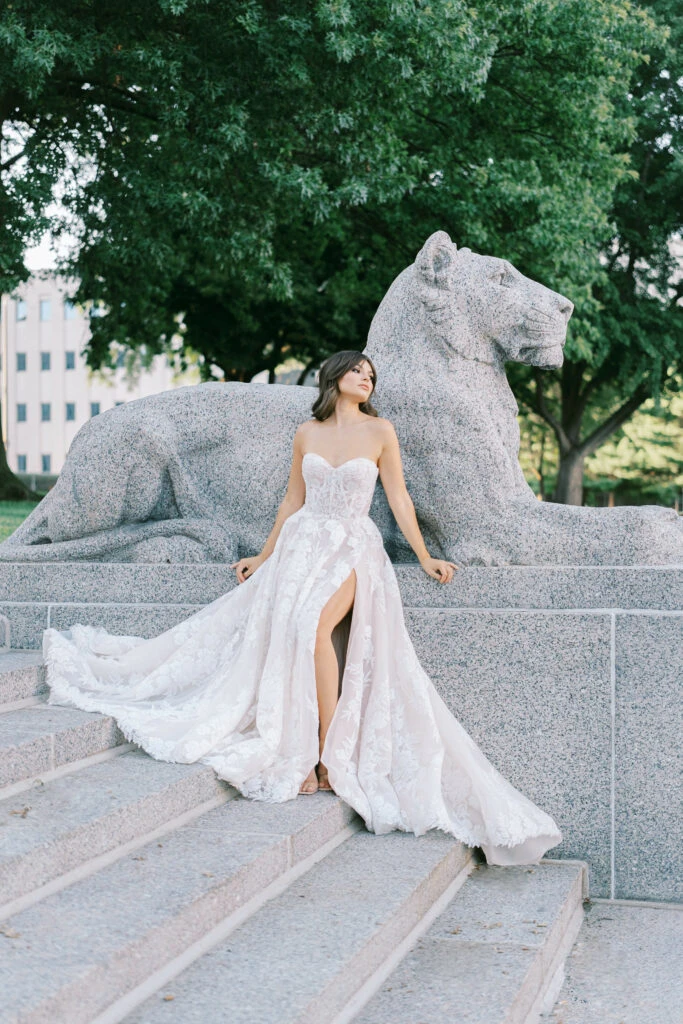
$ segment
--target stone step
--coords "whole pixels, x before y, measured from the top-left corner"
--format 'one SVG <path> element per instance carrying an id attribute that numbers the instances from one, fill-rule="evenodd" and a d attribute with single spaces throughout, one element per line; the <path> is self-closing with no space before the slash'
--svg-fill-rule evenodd
<path id="1" fill-rule="evenodd" d="M 281 804 L 258 803 L 237 798 L 152 841 L 3 921 L 2 930 L 3 955 L 0 964 L 3 1024 L 57 1021 L 85 1024 L 178 958 L 192 956 L 194 947 L 204 944 L 212 930 L 231 928 L 276 887 L 284 885 L 337 843 L 342 842 L 358 828 L 356 816 L 334 795 L 320 793 Z M 263 935 L 265 944 L 291 944 L 291 934 L 270 932 Z M 425 854 L 423 868 L 404 869 L 415 877 L 433 871 L 435 857 Z M 346 878 L 349 902 L 358 897 L 358 878 Z M 304 900 L 297 900 L 297 911 L 305 913 Z M 298 928 L 296 916 L 288 922 L 291 929 Z M 203 1021 L 215 1019 L 211 1012 Z"/>
<path id="2" fill-rule="evenodd" d="M 106 1022 L 124 1019 L 127 1024 L 161 1024 L 168 1021 L 196 1024 L 222 1019 L 234 1024 L 332 1023 L 366 982 L 421 921 L 448 888 L 462 884 L 473 863 L 470 851 L 443 833 L 433 832 L 421 837 L 397 832 L 378 836 L 363 830 L 354 835 L 253 915 L 241 927 L 178 975 L 161 982 L 161 988 L 123 1018 L 113 1011 Z M 221 1007 L 222 1016 L 216 1017 L 216 1007 Z"/>
<path id="3" fill-rule="evenodd" d="M 6 787 L 23 780 L 51 772 L 67 764 L 125 743 L 125 737 L 112 717 L 77 709 L 44 704 L 39 704 L 33 707 L 20 708 L 0 715 L 0 787 Z"/>
<path id="4" fill-rule="evenodd" d="M 588 901 L 582 927 L 566 964 L 566 978 L 554 1006 L 542 1020 L 547 1024 L 680 1024 L 683 1017 L 683 906 L 679 903 L 659 903 L 607 901 Z"/>
<path id="5" fill-rule="evenodd" d="M 13 650 L 0 654 L 0 712 L 3 705 L 38 696 L 47 692 L 45 681 L 45 668 L 40 651 L 28 650 Z"/>
<path id="6" fill-rule="evenodd" d="M 139 750 L 133 749 L 114 758 L 84 767 L 43 784 L 39 782 L 30 789 L 0 802 L 0 890 L 4 904 L 28 897 L 38 889 L 106 853 L 147 834 L 167 822 L 211 800 L 225 800 L 234 796 L 234 790 L 219 780 L 210 766 L 158 762 Z"/>
<path id="7" fill-rule="evenodd" d="M 42 650 L 43 631 L 49 627 L 64 630 L 76 623 L 105 628 L 114 634 L 135 636 L 147 638 L 155 637 L 200 610 L 203 604 L 171 603 L 137 603 L 132 600 L 128 603 L 95 602 L 91 603 L 0 603 L 0 610 L 11 622 L 11 642 L 14 647 L 38 651 Z M 3 570 L 0 564 L 0 577 Z"/>
<path id="8" fill-rule="evenodd" d="M 426 1020 L 431 1024 L 449 1024 L 454 1020 L 477 1024 L 535 1024 L 549 1003 L 553 1002 L 562 981 L 564 962 L 580 929 L 583 916 L 583 899 L 586 889 L 586 866 L 576 862 L 542 861 L 537 865 L 526 867 L 497 867 L 478 865 L 463 888 L 400 963 L 362 1010 L 351 1018 L 358 1024 L 417 1024 Z"/>

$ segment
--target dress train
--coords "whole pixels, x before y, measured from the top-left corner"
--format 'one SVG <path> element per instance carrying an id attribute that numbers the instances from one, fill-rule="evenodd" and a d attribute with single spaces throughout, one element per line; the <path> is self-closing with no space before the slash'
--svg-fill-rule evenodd
<path id="1" fill-rule="evenodd" d="M 360 814 L 369 829 L 379 834 L 397 829 L 422 834 L 432 828 L 442 829 L 468 845 L 481 847 L 489 864 L 534 864 L 563 837 L 553 819 L 516 789 L 495 769 L 443 702 L 418 659 L 405 624 L 398 582 L 377 527 L 368 515 L 378 471 L 372 459 L 355 458 L 334 467 L 321 456 L 307 452 L 302 463 L 307 495 L 304 505 L 284 522 L 272 554 L 247 580 L 154 639 L 114 635 L 103 629 L 77 623 L 65 631 L 45 629 L 42 647 L 47 668 L 48 702 L 112 715 L 126 737 L 159 760 L 207 764 L 248 798 L 280 802 L 292 799 L 319 757 L 314 651 L 321 609 L 355 568 L 357 578 L 340 695 L 321 756 L 334 791 Z"/>

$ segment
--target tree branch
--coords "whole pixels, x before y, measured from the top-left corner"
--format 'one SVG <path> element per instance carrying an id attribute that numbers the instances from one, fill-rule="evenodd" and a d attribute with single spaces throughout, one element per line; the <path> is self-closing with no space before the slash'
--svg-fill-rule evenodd
<path id="1" fill-rule="evenodd" d="M 0 164 L 0 172 L 3 172 L 7 170 L 23 156 L 25 152 L 25 148 L 23 148 L 13 156 L 7 159 L 4 163 Z"/>
<path id="2" fill-rule="evenodd" d="M 519 134 L 526 135 L 544 142 L 549 141 L 558 143 L 561 141 L 551 134 L 543 132 L 531 127 L 525 126 L 520 126 L 522 127 L 508 129 L 509 134 Z"/>
<path id="3" fill-rule="evenodd" d="M 552 414 L 547 405 L 542 383 L 542 375 L 540 370 L 536 369 L 534 372 L 534 378 L 536 386 L 536 410 L 541 417 L 549 424 L 555 433 L 562 452 L 567 451 L 572 447 L 570 441 L 560 421 Z"/>
<path id="4" fill-rule="evenodd" d="M 522 102 L 526 108 L 540 111 L 543 115 L 547 112 L 543 104 L 536 102 L 534 99 L 510 85 L 498 80 L 495 75 L 489 74 L 486 84 L 493 84 L 509 95 Z"/>
<path id="5" fill-rule="evenodd" d="M 674 294 L 669 301 L 668 306 L 672 309 L 676 306 L 680 299 L 683 295 L 683 278 L 674 286 L 670 286 L 674 288 Z"/>
<path id="6" fill-rule="evenodd" d="M 584 457 L 590 454 L 603 444 L 616 429 L 629 419 L 632 415 L 648 397 L 648 391 L 642 383 L 629 399 L 602 424 L 595 429 L 590 435 L 581 442 L 577 449 L 579 455 Z"/>
<path id="7" fill-rule="evenodd" d="M 525 56 L 525 50 L 511 44 L 510 45 L 499 47 L 492 55 L 492 59 L 496 59 L 512 57 Z"/>
<path id="8" fill-rule="evenodd" d="M 110 109 L 137 116 L 158 123 L 159 117 L 141 105 L 145 98 L 143 93 L 133 93 L 112 83 L 105 83 L 96 79 L 88 82 L 84 79 L 62 77 L 60 81 L 66 94 L 78 99 L 93 99 Z M 91 90 L 84 92 L 82 87 L 86 84 L 91 85 Z"/>

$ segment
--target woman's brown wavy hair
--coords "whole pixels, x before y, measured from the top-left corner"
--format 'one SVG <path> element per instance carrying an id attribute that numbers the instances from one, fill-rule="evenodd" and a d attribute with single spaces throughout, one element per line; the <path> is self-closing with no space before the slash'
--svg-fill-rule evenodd
<path id="1" fill-rule="evenodd" d="M 377 377 L 376 368 L 368 356 L 359 351 L 351 350 L 342 350 L 327 358 L 320 367 L 318 380 L 319 394 L 312 406 L 312 414 L 318 421 L 323 421 L 329 417 L 334 410 L 339 393 L 338 380 L 361 361 L 367 361 L 371 368 L 372 384 L 372 390 L 366 401 L 359 404 L 360 411 L 371 416 L 377 416 L 378 412 L 372 405 L 370 400 L 376 389 Z"/>

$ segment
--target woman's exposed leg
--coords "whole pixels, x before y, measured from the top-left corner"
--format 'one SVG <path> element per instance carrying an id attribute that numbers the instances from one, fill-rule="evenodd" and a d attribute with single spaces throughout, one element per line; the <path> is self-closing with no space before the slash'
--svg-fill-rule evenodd
<path id="1" fill-rule="evenodd" d="M 353 606 L 356 587 L 356 573 L 354 569 L 343 583 L 327 602 L 321 613 L 317 630 L 314 657 L 319 715 L 319 750 L 322 751 L 329 726 L 338 702 L 339 674 L 339 665 L 332 640 L 333 629 L 340 622 Z M 301 792 L 314 792 L 317 787 L 317 775 L 313 769 L 301 787 Z M 320 762 L 320 774 L 326 779 L 326 770 Z"/>

